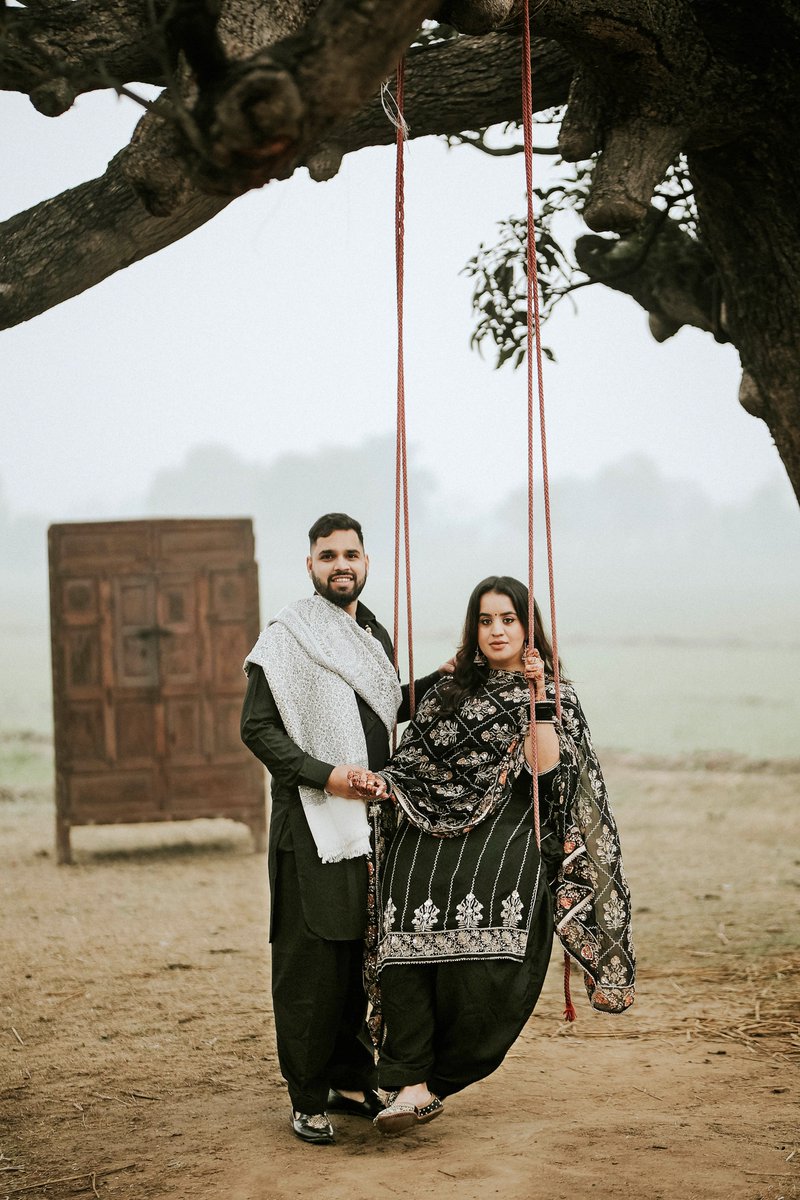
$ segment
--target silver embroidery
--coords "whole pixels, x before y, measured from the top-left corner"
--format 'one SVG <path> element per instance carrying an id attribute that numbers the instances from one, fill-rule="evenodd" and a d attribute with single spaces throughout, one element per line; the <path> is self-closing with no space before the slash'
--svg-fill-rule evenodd
<path id="1" fill-rule="evenodd" d="M 511 928 L 520 925 L 522 919 L 523 905 L 518 889 L 514 889 L 514 891 L 502 901 L 502 922 L 504 927 Z"/>
<path id="2" fill-rule="evenodd" d="M 479 902 L 474 894 L 471 891 L 458 905 L 456 911 L 457 924 L 464 929 L 474 929 L 479 925 L 482 919 L 483 905 Z"/>
<path id="3" fill-rule="evenodd" d="M 390 897 L 385 907 L 384 914 L 384 926 L 387 931 L 392 930 L 397 909 L 391 897 Z"/>
<path id="4" fill-rule="evenodd" d="M 604 915 L 606 923 L 611 930 L 615 931 L 623 929 L 626 923 L 626 911 L 624 903 L 618 893 L 614 890 L 611 894 L 609 901 L 603 904 Z"/>
<path id="5" fill-rule="evenodd" d="M 414 912 L 413 925 L 418 933 L 423 933 L 428 932 L 433 928 L 437 921 L 440 911 L 429 896 L 424 904 L 418 907 Z"/>

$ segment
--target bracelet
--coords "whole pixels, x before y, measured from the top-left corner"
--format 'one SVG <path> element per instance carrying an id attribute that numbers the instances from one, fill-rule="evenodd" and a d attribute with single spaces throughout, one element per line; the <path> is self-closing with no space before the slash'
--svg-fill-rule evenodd
<path id="1" fill-rule="evenodd" d="M 555 704 L 551 701 L 548 700 L 544 701 L 535 701 L 535 716 L 537 724 L 541 721 L 551 723 L 554 721 L 556 713 L 555 710 Z"/>
<path id="2" fill-rule="evenodd" d="M 554 726 L 556 721 L 552 720 L 544 720 L 536 719 L 535 723 L 538 727 L 538 725 L 549 725 Z"/>

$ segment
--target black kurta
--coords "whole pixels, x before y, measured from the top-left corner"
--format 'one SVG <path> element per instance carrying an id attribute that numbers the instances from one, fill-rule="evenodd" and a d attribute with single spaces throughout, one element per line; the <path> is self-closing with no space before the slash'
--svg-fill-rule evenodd
<path id="1" fill-rule="evenodd" d="M 375 1086 L 374 1063 L 363 1036 L 366 1001 L 362 981 L 363 940 L 367 913 L 367 861 L 364 857 L 323 864 L 306 821 L 298 785 L 323 788 L 334 766 L 306 754 L 287 733 L 263 670 L 251 665 L 242 716 L 242 740 L 271 772 L 271 810 L 269 836 L 269 870 L 271 894 L 272 990 L 279 1060 L 295 1111 L 312 1114 L 324 1111 L 329 1087 L 357 1091 Z M 385 726 L 361 697 L 356 697 L 371 769 L 383 767 L 389 756 L 389 739 Z M 365 606 L 358 603 L 355 621 L 379 640 L 391 660 L 393 651 L 389 635 Z M 420 696 L 439 676 L 435 673 L 415 684 Z M 408 689 L 404 688 L 399 720 L 408 719 Z"/>
<path id="2" fill-rule="evenodd" d="M 299 784 L 323 789 L 335 764 L 318 760 L 305 753 L 288 735 L 262 668 L 251 665 L 242 715 L 241 729 L 243 741 L 272 773 L 269 837 L 269 873 L 272 898 L 271 939 L 274 932 L 274 916 L 281 897 L 276 886 L 278 850 L 292 850 L 295 856 L 303 915 L 313 933 L 330 940 L 350 940 L 363 937 L 366 919 L 367 873 L 366 858 L 348 859 L 323 865 L 306 820 L 298 788 Z M 389 758 L 389 739 L 385 726 L 365 701 L 356 694 L 359 713 L 365 736 L 369 768 L 378 771 Z M 355 620 L 380 641 L 391 661 L 394 652 L 389 634 L 365 605 L 358 603 Z M 415 683 L 417 699 L 440 677 L 436 672 Z M 404 686 L 398 721 L 408 720 L 408 687 Z"/>

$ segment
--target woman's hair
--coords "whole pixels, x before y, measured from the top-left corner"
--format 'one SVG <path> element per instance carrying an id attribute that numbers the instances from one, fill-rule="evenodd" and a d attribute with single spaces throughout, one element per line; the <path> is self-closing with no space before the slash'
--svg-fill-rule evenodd
<path id="1" fill-rule="evenodd" d="M 524 628 L 526 640 L 530 642 L 528 620 L 528 588 L 516 578 L 508 576 L 490 576 L 481 581 L 474 589 L 469 598 L 461 641 L 456 657 L 455 669 L 447 687 L 443 689 L 442 696 L 444 706 L 447 711 L 454 711 L 466 696 L 476 691 L 487 680 L 488 670 L 487 664 L 475 661 L 478 648 L 478 632 L 482 597 L 490 591 L 508 596 L 518 617 Z M 544 628 L 538 603 L 534 602 L 534 630 L 533 645 L 543 659 L 546 675 L 553 676 L 553 655 L 552 646 Z"/>

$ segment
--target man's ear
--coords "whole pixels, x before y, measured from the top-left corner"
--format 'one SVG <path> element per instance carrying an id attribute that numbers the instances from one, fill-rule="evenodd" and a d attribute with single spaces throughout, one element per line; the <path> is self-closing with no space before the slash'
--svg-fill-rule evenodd
<path id="1" fill-rule="evenodd" d="M 312 573 L 312 559 L 310 555 L 306 557 L 306 562 L 307 572 L 310 577 Z"/>
<path id="2" fill-rule="evenodd" d="M 366 571 L 368 572 L 370 563 L 369 556 L 365 554 L 364 559 Z"/>

